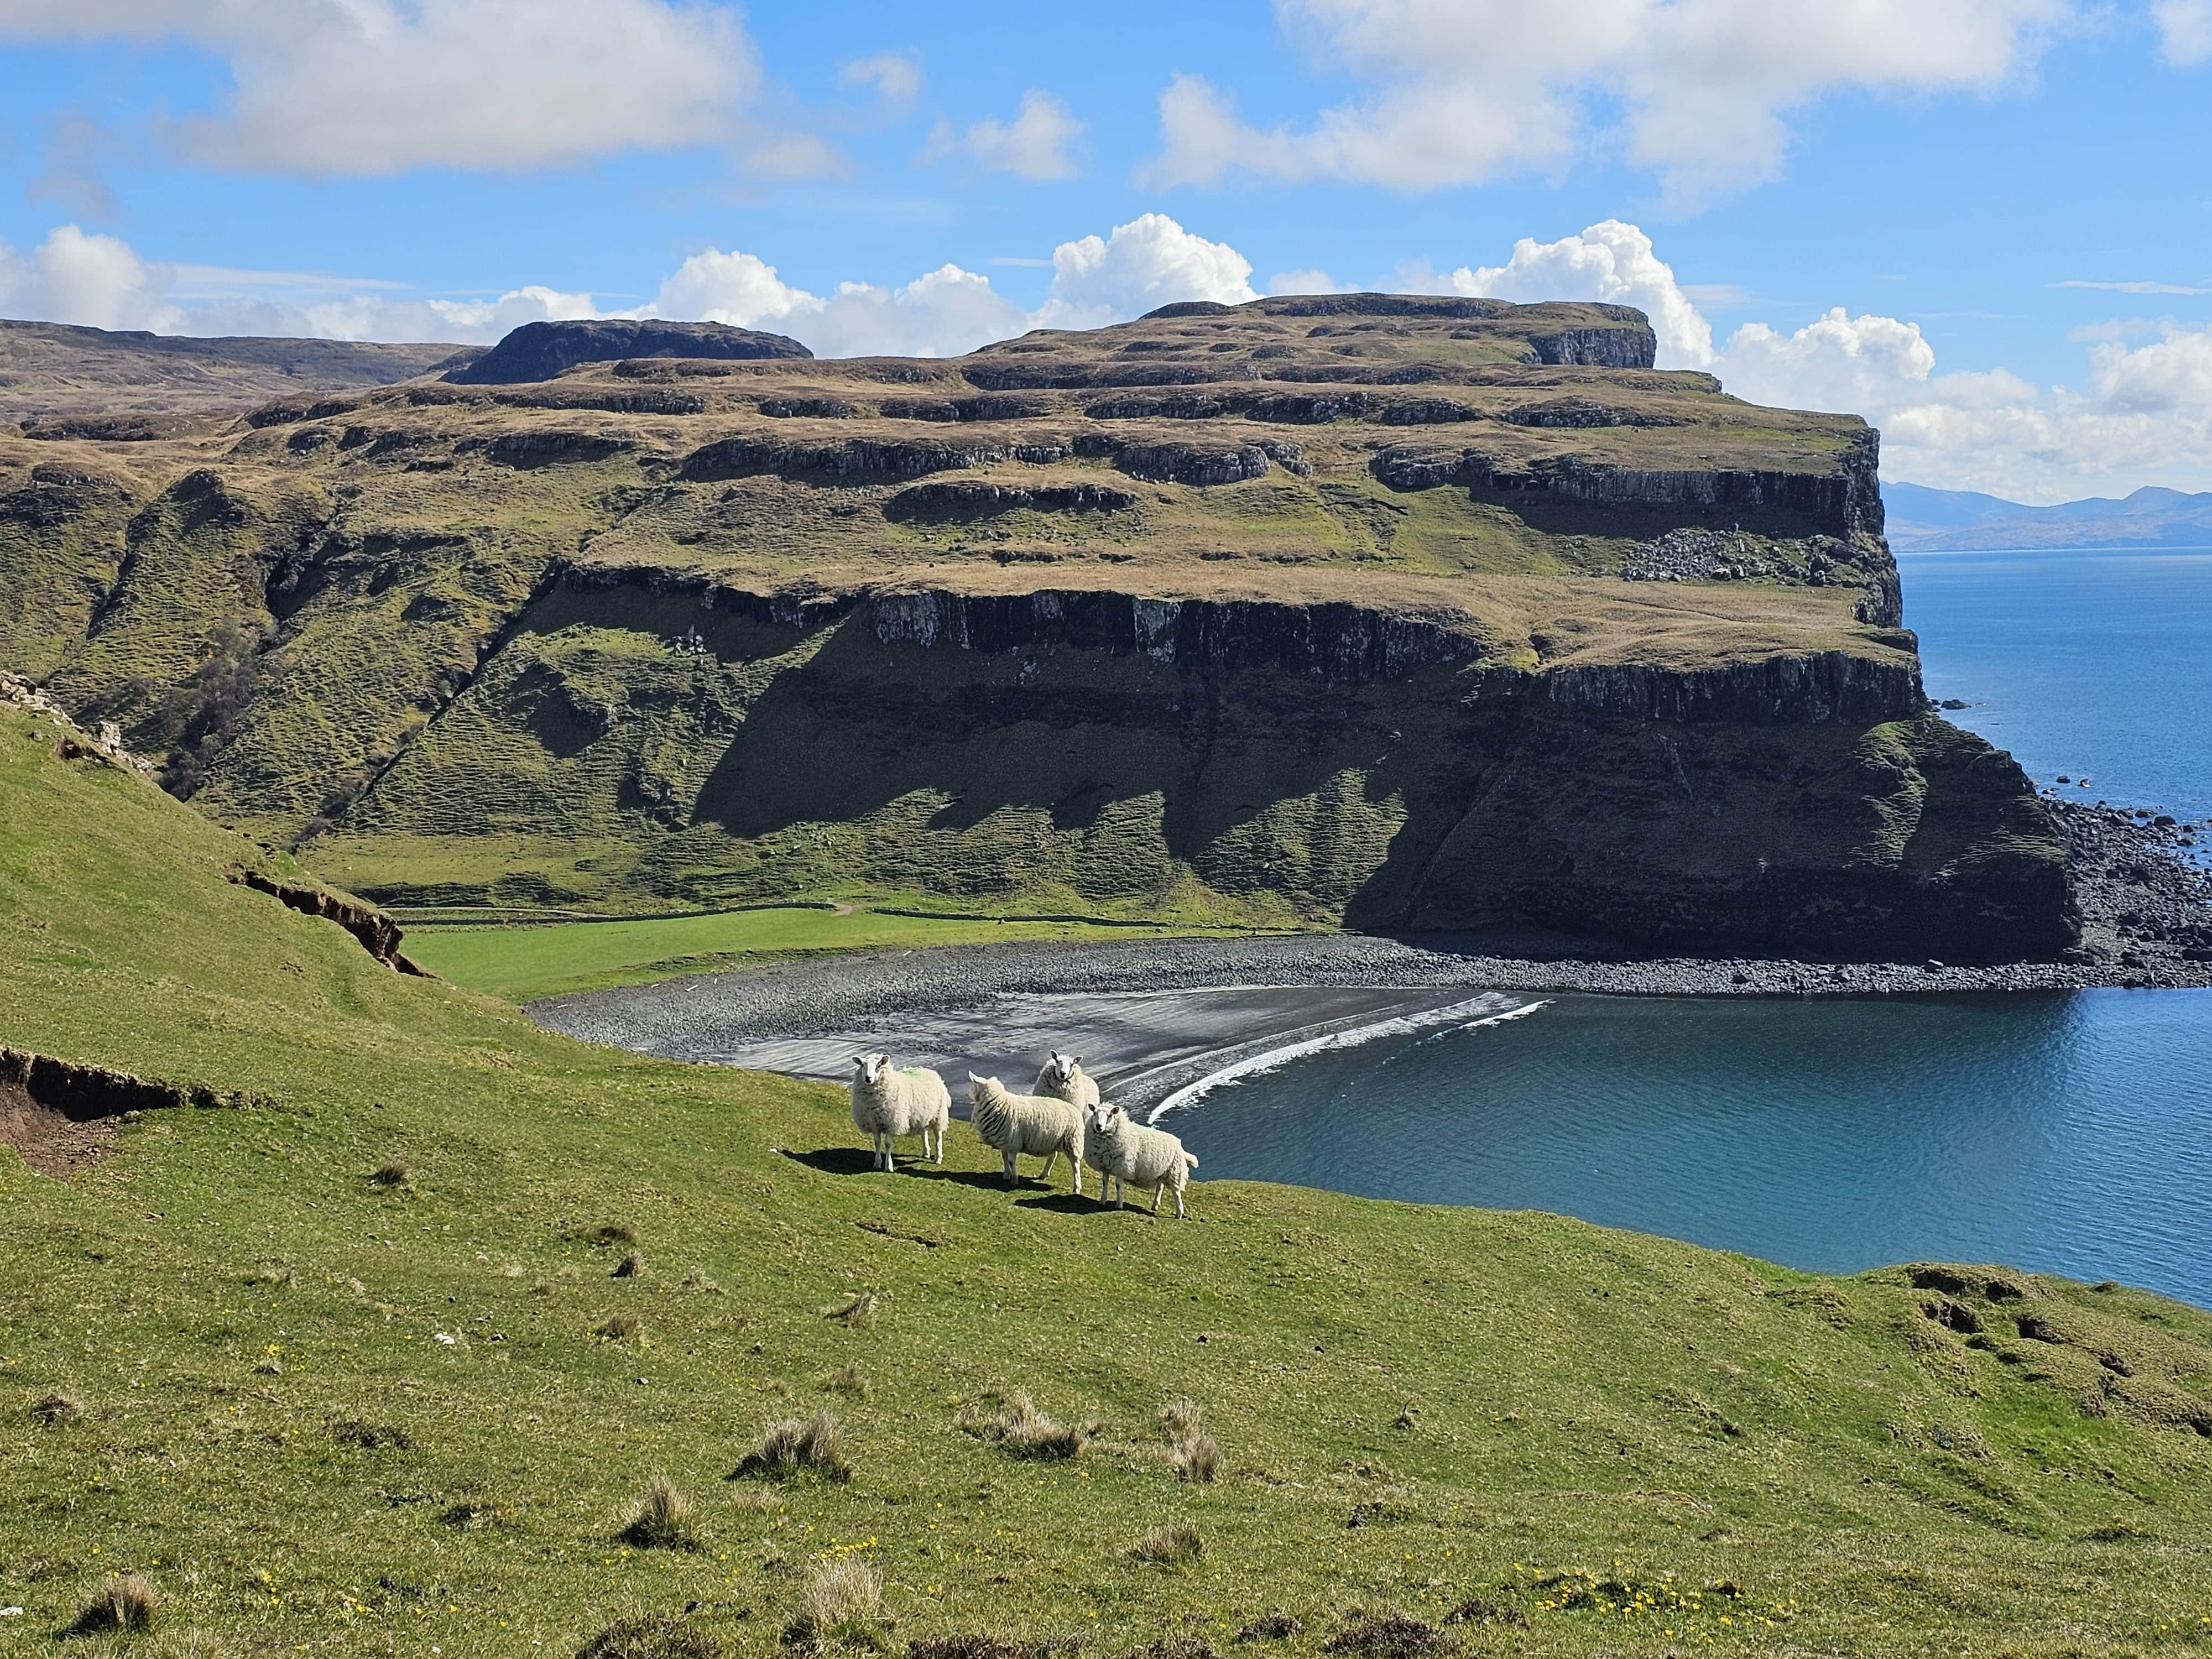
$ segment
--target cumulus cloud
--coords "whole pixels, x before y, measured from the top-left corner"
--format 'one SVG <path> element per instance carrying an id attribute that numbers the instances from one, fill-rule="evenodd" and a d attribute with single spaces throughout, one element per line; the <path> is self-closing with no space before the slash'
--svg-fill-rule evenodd
<path id="1" fill-rule="evenodd" d="M 898 286 L 848 282 L 824 295 L 785 282 L 775 268 L 751 252 L 708 248 L 681 262 L 647 305 L 624 311 L 601 307 L 592 295 L 528 285 L 483 301 L 401 297 L 392 284 L 289 272 L 238 270 L 149 263 L 121 240 L 61 226 L 28 255 L 0 243 L 0 313 L 27 318 L 202 335 L 238 333 L 486 344 L 526 321 L 639 315 L 717 321 L 793 334 L 823 356 L 881 355 L 953 356 L 1038 327 L 1088 327 L 1121 320 L 1175 300 L 1250 301 L 1250 266 L 1234 248 L 1197 235 L 1156 213 L 1058 247 L 1045 303 L 1031 312 L 996 290 L 987 276 L 949 264 Z"/>
<path id="2" fill-rule="evenodd" d="M 887 103 L 900 107 L 912 102 L 921 91 L 923 77 L 919 58 L 909 52 L 883 52 L 849 62 L 842 68 L 837 79 L 842 86 L 870 88 Z"/>
<path id="3" fill-rule="evenodd" d="M 216 112 L 177 123 L 169 135 L 192 158 L 225 167 L 317 177 L 386 175 L 427 167 L 510 171 L 572 164 L 618 152 L 714 144 L 738 146 L 778 170 L 823 166 L 826 149 L 804 135 L 755 131 L 744 114 L 761 78 L 753 47 L 729 10 L 666 0 L 13 0 L 0 10 L 0 40 L 181 41 L 222 58 L 234 86 Z"/>
<path id="4" fill-rule="evenodd" d="M 2151 10 L 2160 36 L 2162 53 L 2168 62 L 2180 67 L 2194 67 L 2212 59 L 2212 0 L 2156 0 Z"/>
<path id="5" fill-rule="evenodd" d="M 1322 295 L 1358 291 L 1352 284 L 1340 284 L 1328 272 L 1316 269 L 1303 269 L 1276 273 L 1269 278 L 1267 291 L 1270 295 Z"/>
<path id="6" fill-rule="evenodd" d="M 948 123 L 940 122 L 925 149 L 923 160 L 933 161 L 957 155 L 966 158 L 985 171 L 1003 172 L 1036 181 L 1072 179 L 1078 170 L 1073 153 L 1085 128 L 1062 101 L 1048 92 L 1034 89 L 1024 93 L 1018 115 L 1010 123 L 987 118 L 957 134 Z"/>
<path id="7" fill-rule="evenodd" d="M 1711 328 L 1639 227 L 1610 219 L 1587 228 L 1578 234 L 1545 244 L 1527 237 L 1516 243 L 1510 258 L 1501 266 L 1463 267 L 1434 281 L 1409 281 L 1409 286 L 1449 293 L 1530 302 L 1555 300 L 1592 300 L 1634 307 L 1650 315 L 1659 340 L 1661 367 L 1705 368 L 1711 364 L 1713 355 Z"/>
<path id="8" fill-rule="evenodd" d="M 1608 150 L 1658 174 L 1671 198 L 1687 200 L 1753 185 L 1778 174 L 1790 146 L 1789 116 L 1828 94 L 1851 91 L 1905 94 L 1996 91 L 2032 65 L 2047 33 L 2072 17 L 2076 0 L 1863 0 L 1840 6 L 1774 6 L 1770 0 L 1557 0 L 1536 8 L 1512 0 L 1276 0 L 1279 19 L 1318 66 L 1361 82 L 1363 95 L 1322 112 L 1310 125 L 1261 129 L 1243 121 L 1233 96 L 1198 76 L 1178 76 L 1160 97 L 1161 152 L 1145 173 L 1154 184 L 1211 184 L 1238 171 L 1290 180 L 1328 179 L 1418 191 L 1479 182 L 1509 172 L 1559 169 L 1589 149 Z M 2160 0 L 2168 9 L 2203 9 L 2209 0 Z"/>
<path id="9" fill-rule="evenodd" d="M 178 331 L 185 321 L 185 313 L 167 297 L 175 278 L 173 269 L 145 261 L 124 240 L 68 225 L 55 228 L 38 247 L 25 255 L 0 241 L 0 314 L 101 328 Z"/>
<path id="10" fill-rule="evenodd" d="M 1048 301 L 1036 315 L 1036 325 L 1085 329 L 1135 316 L 1169 302 L 1195 300 L 1238 304 L 1260 297 L 1249 283 L 1253 267 L 1234 247 L 1191 234 L 1169 216 L 1151 212 L 1115 228 L 1109 237 L 1089 236 L 1060 245 L 1054 252 L 1054 275 Z"/>

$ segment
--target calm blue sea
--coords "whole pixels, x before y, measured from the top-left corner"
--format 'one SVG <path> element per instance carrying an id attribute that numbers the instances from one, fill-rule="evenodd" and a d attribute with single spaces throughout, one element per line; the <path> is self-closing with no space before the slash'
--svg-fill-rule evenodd
<path id="1" fill-rule="evenodd" d="M 1201 1175 L 1297 1182 L 1383 1197 L 1547 1209 L 1832 1272 L 1927 1256 L 2002 1262 L 2094 1281 L 2112 1277 L 2212 1305 L 2212 993 L 2100 991 L 2063 995 L 1770 1002 L 1559 997 L 1522 1018 L 1385 1034 L 1205 1090 L 1164 1118 L 1202 1158 Z M 1929 693 L 1972 703 L 1953 717 L 2013 751 L 2039 781 L 2088 775 L 2087 798 L 2212 817 L 2212 550 L 2200 552 L 1956 554 L 1903 559 L 1907 622 L 1921 632 Z"/>

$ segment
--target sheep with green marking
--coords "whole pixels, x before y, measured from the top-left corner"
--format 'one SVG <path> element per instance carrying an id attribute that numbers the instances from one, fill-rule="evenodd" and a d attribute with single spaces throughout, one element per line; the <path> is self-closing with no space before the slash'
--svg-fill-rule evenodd
<path id="1" fill-rule="evenodd" d="M 886 1054 L 873 1053 L 854 1056 L 855 1075 L 850 1088 L 853 1120 L 857 1129 L 872 1139 L 875 1170 L 895 1170 L 894 1144 L 896 1139 L 921 1134 L 924 1158 L 943 1164 L 945 1132 L 949 1122 L 951 1098 L 947 1087 L 937 1072 L 921 1067 L 893 1068 Z"/>

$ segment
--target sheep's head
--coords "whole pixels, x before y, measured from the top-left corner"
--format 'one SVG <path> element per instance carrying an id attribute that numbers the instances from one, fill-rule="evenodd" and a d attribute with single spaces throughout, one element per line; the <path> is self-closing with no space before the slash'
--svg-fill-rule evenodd
<path id="1" fill-rule="evenodd" d="M 972 1073 L 969 1074 L 969 1098 L 971 1106 L 993 1095 L 1005 1094 L 1003 1085 L 996 1078 L 980 1078 Z"/>
<path id="2" fill-rule="evenodd" d="M 1127 1115 L 1124 1109 L 1117 1103 L 1102 1100 L 1091 1109 L 1089 1128 L 1091 1133 L 1109 1135 L 1117 1133 L 1127 1121 Z"/>
<path id="3" fill-rule="evenodd" d="M 1055 1052 L 1050 1054 L 1045 1069 L 1049 1081 L 1054 1086 L 1067 1086 L 1080 1072 L 1081 1063 L 1079 1056 Z"/>
<path id="4" fill-rule="evenodd" d="M 890 1065 L 889 1057 L 878 1052 L 855 1055 L 854 1062 L 860 1081 L 872 1086 L 882 1079 Z"/>

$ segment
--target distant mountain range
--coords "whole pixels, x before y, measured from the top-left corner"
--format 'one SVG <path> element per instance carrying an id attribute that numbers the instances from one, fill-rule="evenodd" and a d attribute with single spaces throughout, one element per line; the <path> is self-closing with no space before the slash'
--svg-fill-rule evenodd
<path id="1" fill-rule="evenodd" d="M 1887 481 L 1882 486 L 1889 540 L 1899 551 L 1924 551 L 2008 549 L 2212 546 L 2212 493 L 2189 494 L 2154 486 L 2142 488 L 2123 499 L 2094 498 L 2039 508 L 1980 493 L 1944 490 Z"/>

